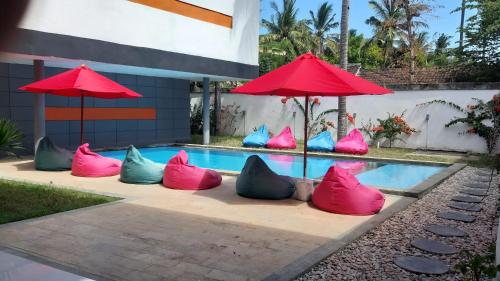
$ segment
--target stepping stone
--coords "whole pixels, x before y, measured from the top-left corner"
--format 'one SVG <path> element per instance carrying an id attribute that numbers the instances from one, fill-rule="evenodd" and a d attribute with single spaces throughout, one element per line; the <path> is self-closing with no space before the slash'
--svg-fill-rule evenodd
<path id="1" fill-rule="evenodd" d="M 473 212 L 480 212 L 482 208 L 481 207 L 480 205 L 471 203 L 459 202 L 453 201 L 449 203 L 448 206 L 455 209 L 463 210 Z"/>
<path id="2" fill-rule="evenodd" d="M 473 222 L 476 218 L 475 217 L 470 215 L 457 212 L 441 212 L 437 214 L 437 217 L 445 219 L 459 221 L 469 223 Z"/>
<path id="3" fill-rule="evenodd" d="M 431 225 L 426 226 L 424 229 L 437 235 L 443 236 L 446 237 L 463 237 L 467 235 L 465 232 L 458 228 L 446 225 L 431 224 Z"/>
<path id="4" fill-rule="evenodd" d="M 401 256 L 395 258 L 394 263 L 398 266 L 406 270 L 414 273 L 433 274 L 437 274 L 437 275 L 446 273 L 449 269 L 449 265 L 439 260 L 425 257 L 409 256 Z"/>
<path id="5" fill-rule="evenodd" d="M 484 177 L 490 177 L 492 175 L 491 172 L 486 172 L 480 171 L 476 173 L 476 175 Z M 497 175 L 495 174 L 497 173 L 493 173 L 493 176 Z"/>
<path id="6" fill-rule="evenodd" d="M 477 196 L 486 196 L 488 193 L 488 191 L 484 189 L 464 189 L 459 191 L 459 192 L 465 194 Z"/>
<path id="7" fill-rule="evenodd" d="M 484 183 L 488 183 L 490 182 L 490 178 L 488 177 L 477 177 L 475 178 L 474 179 L 474 180 L 480 182 Z"/>
<path id="8" fill-rule="evenodd" d="M 412 241 L 411 240 L 411 245 L 416 248 L 432 253 L 439 254 L 454 254 L 458 252 L 458 250 L 454 247 L 450 245 L 434 240 L 426 239 L 417 239 Z"/>
<path id="9" fill-rule="evenodd" d="M 469 183 L 465 183 L 464 186 L 471 188 L 482 189 L 488 189 L 489 187 L 489 185 L 488 184 L 473 182 Z"/>
<path id="10" fill-rule="evenodd" d="M 459 195 L 451 198 L 451 200 L 455 201 L 471 203 L 479 203 L 483 200 L 481 198 L 477 197 L 469 196 L 465 196 Z"/>

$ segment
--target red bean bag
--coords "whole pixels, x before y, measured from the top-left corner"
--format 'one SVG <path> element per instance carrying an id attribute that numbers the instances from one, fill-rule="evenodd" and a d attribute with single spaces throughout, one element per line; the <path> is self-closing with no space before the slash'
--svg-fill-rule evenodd
<path id="1" fill-rule="evenodd" d="M 368 146 L 363 137 L 362 133 L 357 129 L 353 129 L 349 134 L 337 142 L 337 144 L 335 147 L 335 151 L 337 152 L 351 154 L 360 154 L 362 155 L 368 153 Z"/>
<path id="2" fill-rule="evenodd" d="M 279 135 L 275 136 L 268 141 L 266 145 L 268 148 L 283 149 L 295 149 L 296 147 L 296 141 L 292 133 L 291 129 L 287 126 L 281 131 Z"/>
<path id="3" fill-rule="evenodd" d="M 339 214 L 354 215 L 372 215 L 378 213 L 384 205 L 385 199 L 383 194 L 377 189 L 364 186 L 351 174 L 347 171 L 341 168 L 332 165 L 320 184 L 315 189 L 312 196 L 312 203 L 318 208 L 325 211 Z"/>
<path id="4" fill-rule="evenodd" d="M 220 174 L 213 170 L 201 168 L 188 164 L 188 154 L 182 149 L 177 155 L 170 159 L 166 166 L 164 171 L 163 184 L 165 186 L 173 189 L 192 190 L 200 190 L 213 188 L 221 184 L 222 178 Z"/>
<path id="5" fill-rule="evenodd" d="M 112 176 L 120 174 L 121 166 L 122 162 L 117 159 L 105 157 L 96 153 L 92 152 L 89 148 L 89 144 L 85 143 L 77 149 L 73 158 L 71 170 L 72 170 L 72 175 L 76 176 L 87 177 L 101 177 Z"/>

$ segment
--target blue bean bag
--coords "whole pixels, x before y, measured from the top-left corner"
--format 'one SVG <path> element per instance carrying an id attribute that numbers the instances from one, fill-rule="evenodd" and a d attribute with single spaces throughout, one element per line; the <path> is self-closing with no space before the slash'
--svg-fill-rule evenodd
<path id="1" fill-rule="evenodd" d="M 136 148 L 132 145 L 130 145 L 127 151 L 126 156 L 122 164 L 120 174 L 120 181 L 127 183 L 140 184 L 152 184 L 159 183 L 162 181 L 164 170 L 164 165 L 155 162 L 148 159 L 144 158 Z"/>
<path id="2" fill-rule="evenodd" d="M 249 198 L 274 200 L 290 198 L 295 191 L 295 184 L 292 178 L 274 173 L 260 157 L 256 155 L 252 155 L 247 160 L 241 172 L 236 181 L 236 191 L 238 195 Z"/>
<path id="3" fill-rule="evenodd" d="M 312 139 L 308 140 L 308 144 L 307 146 L 308 150 L 315 151 L 329 151 L 329 152 L 333 151 L 335 147 L 335 143 L 329 131 L 325 131 L 321 133 L 312 138 Z"/>
<path id="4" fill-rule="evenodd" d="M 243 146 L 248 147 L 264 147 L 267 143 L 269 139 L 269 137 L 268 130 L 266 125 L 261 125 L 258 130 L 250 134 L 244 138 L 243 142 Z"/>
<path id="5" fill-rule="evenodd" d="M 48 137 L 44 137 L 39 140 L 36 150 L 34 159 L 35 165 L 36 170 L 50 171 L 55 171 L 70 170 L 72 165 L 73 153 L 65 149 L 56 146 Z"/>

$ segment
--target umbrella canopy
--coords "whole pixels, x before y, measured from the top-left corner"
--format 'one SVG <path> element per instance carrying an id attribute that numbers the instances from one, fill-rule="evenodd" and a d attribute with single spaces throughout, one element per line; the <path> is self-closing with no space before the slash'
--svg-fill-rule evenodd
<path id="1" fill-rule="evenodd" d="M 61 96 L 76 97 L 80 97 L 81 101 L 80 142 L 83 143 L 84 96 L 108 99 L 123 98 L 135 98 L 142 97 L 141 95 L 111 80 L 104 76 L 97 73 L 85 65 L 81 66 L 39 81 L 23 86 L 18 89 L 41 94 L 47 93 Z"/>
<path id="2" fill-rule="evenodd" d="M 135 98 L 142 97 L 141 95 L 111 80 L 104 76 L 97 73 L 85 65 L 81 65 L 81 66 L 39 81 L 21 87 L 18 89 L 35 93 L 46 93 L 63 96 L 76 97 L 87 96 L 107 99 L 124 98 Z"/>
<path id="3" fill-rule="evenodd" d="M 260 95 L 272 95 L 292 97 L 302 96 L 305 97 L 304 156 L 304 178 L 306 177 L 307 161 L 307 135 L 309 100 L 309 96 L 338 96 L 371 95 L 379 95 L 392 93 L 392 91 L 357 76 L 319 59 L 311 53 L 307 53 L 300 56 L 290 63 L 280 67 L 260 77 L 232 90 L 231 93 L 237 94 Z"/>

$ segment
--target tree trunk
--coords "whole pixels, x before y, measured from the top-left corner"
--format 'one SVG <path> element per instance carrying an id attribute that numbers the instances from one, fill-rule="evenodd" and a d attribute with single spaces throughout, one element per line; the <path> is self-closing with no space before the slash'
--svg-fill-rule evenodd
<path id="1" fill-rule="evenodd" d="M 214 82 L 215 84 L 214 100 L 215 120 L 215 135 L 219 135 L 221 134 L 220 129 L 221 131 L 221 99 L 220 86 L 219 82 Z"/>
<path id="2" fill-rule="evenodd" d="M 348 61 L 348 39 L 349 33 L 348 29 L 349 7 L 349 0 L 342 0 L 341 28 L 340 41 L 340 67 L 345 70 L 347 69 Z M 344 137 L 347 133 L 346 110 L 346 97 L 338 97 L 338 126 L 337 139 L 339 140 Z"/>
<path id="3" fill-rule="evenodd" d="M 465 14 L 466 4 L 466 0 L 462 0 L 461 9 L 460 27 L 459 32 L 459 55 L 462 56 L 463 54 L 464 35 L 464 30 Z"/>
<path id="4" fill-rule="evenodd" d="M 410 84 L 413 84 L 415 80 L 415 58 L 414 41 L 414 37 L 412 25 L 412 19 L 408 17 L 408 23 L 407 21 L 408 26 L 407 28 L 408 32 L 408 36 L 410 53 L 410 68 L 409 72 L 410 78 Z"/>

